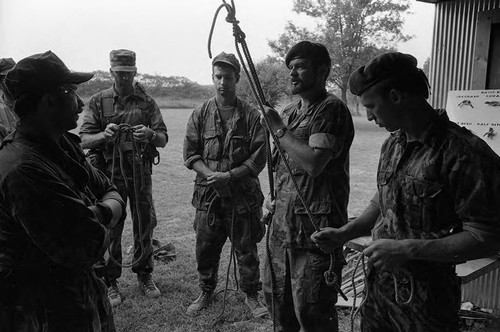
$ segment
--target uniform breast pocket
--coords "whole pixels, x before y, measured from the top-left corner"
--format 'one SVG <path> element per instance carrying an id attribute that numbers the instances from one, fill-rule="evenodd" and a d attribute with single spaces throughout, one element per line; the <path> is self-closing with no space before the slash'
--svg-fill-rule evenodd
<path id="1" fill-rule="evenodd" d="M 403 197 L 405 205 L 406 217 L 410 222 L 410 228 L 417 230 L 421 230 L 425 232 L 433 231 L 440 223 L 439 216 L 440 198 L 441 198 L 444 186 L 440 183 L 427 180 L 414 178 L 409 176 L 405 176 L 405 180 L 403 184 Z"/>
<path id="2" fill-rule="evenodd" d="M 233 135 L 230 140 L 230 149 L 231 153 L 230 156 L 230 160 L 232 164 L 240 164 L 245 160 L 246 160 L 249 155 L 248 142 L 248 140 L 246 136 L 241 136 Z"/>
<path id="3" fill-rule="evenodd" d="M 221 138 L 220 134 L 215 131 L 206 131 L 204 134 L 204 141 L 203 158 L 206 160 L 218 160 L 221 152 L 219 151 L 221 150 L 220 139 Z"/>

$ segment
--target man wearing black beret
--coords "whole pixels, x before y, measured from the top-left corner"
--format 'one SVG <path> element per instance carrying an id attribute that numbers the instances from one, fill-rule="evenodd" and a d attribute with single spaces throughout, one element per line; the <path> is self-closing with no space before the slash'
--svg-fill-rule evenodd
<path id="1" fill-rule="evenodd" d="M 392 52 L 377 57 L 351 74 L 349 82 L 351 92 L 359 97 L 366 110 L 368 119 L 392 133 L 382 146 L 377 176 L 377 193 L 360 217 L 340 228 L 327 228 L 313 235 L 312 239 L 324 250 L 331 250 L 372 230 L 373 241 L 364 251 L 369 267 L 366 289 L 366 301 L 362 308 L 361 331 L 420 331 L 435 332 L 458 331 L 460 300 L 460 283 L 455 272 L 455 265 L 465 261 L 485 257 L 498 252 L 500 247 L 500 159 L 482 139 L 449 120 L 444 110 L 436 110 L 428 104 L 429 88 L 426 76 L 417 66 L 417 60 L 411 55 Z"/>
<path id="2" fill-rule="evenodd" d="M 77 127 L 78 116 L 82 112 L 83 102 L 76 93 L 77 85 L 90 79 L 93 74 L 71 72 L 55 54 L 50 51 L 22 59 L 7 74 L 5 82 L 14 100 L 14 110 L 20 119 L 16 129 L 0 143 L 0 325 L 2 332 L 27 331 L 40 331 L 111 332 L 115 331 L 111 307 L 104 282 L 96 277 L 92 266 L 101 259 L 105 249 L 106 228 L 111 229 L 124 215 L 125 205 L 116 189 L 106 176 L 88 163 L 80 146 L 79 137 L 67 131 Z"/>
<path id="3" fill-rule="evenodd" d="M 274 202 L 267 202 L 266 207 L 274 213 L 270 228 L 270 260 L 276 276 L 276 287 L 273 287 L 269 272 L 265 274 L 264 289 L 267 304 L 271 309 L 274 295 L 277 331 L 338 331 L 338 319 L 336 310 L 337 290 L 326 284 L 324 274 L 330 267 L 340 280 L 342 268 L 345 263 L 341 248 L 335 248 L 332 265 L 330 255 L 319 250 L 310 238 L 314 231 L 313 223 L 318 227 L 340 227 L 347 222 L 347 207 L 349 192 L 349 151 L 354 135 L 352 119 L 347 106 L 339 99 L 326 91 L 326 83 L 331 67 L 331 60 L 325 45 L 303 40 L 292 47 L 286 55 L 285 62 L 290 71 L 290 79 L 293 94 L 301 98 L 286 106 L 281 115 L 270 107 L 265 109 L 271 128 L 284 151 L 285 161 L 280 157 L 274 166 L 276 198 Z M 310 214 L 304 208 L 292 180 L 298 184 L 300 193 L 306 204 Z M 286 161 L 290 166 L 290 171 L 285 166 Z"/>

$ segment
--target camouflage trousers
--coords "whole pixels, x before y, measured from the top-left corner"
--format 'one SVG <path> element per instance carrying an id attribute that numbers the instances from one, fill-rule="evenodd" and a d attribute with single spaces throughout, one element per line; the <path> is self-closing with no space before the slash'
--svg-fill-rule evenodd
<path id="1" fill-rule="evenodd" d="M 259 267 L 259 259 L 257 249 L 257 243 L 261 241 L 264 233 L 264 226 L 260 221 L 262 214 L 260 210 L 250 213 L 239 215 L 235 213 L 233 218 L 233 209 L 229 206 L 221 208 L 213 214 L 203 210 L 197 210 L 194 223 L 194 228 L 196 232 L 196 252 L 197 268 L 199 275 L 199 286 L 204 291 L 213 291 L 217 286 L 220 255 L 228 236 L 232 243 L 236 257 L 240 279 L 239 285 L 242 291 L 248 294 L 256 293 L 261 290 L 260 274 Z"/>
<path id="2" fill-rule="evenodd" d="M 412 300 L 409 305 L 398 304 L 395 299 L 396 293 L 392 273 L 381 273 L 376 270 L 369 271 L 366 289 L 367 299 L 361 310 L 361 332 L 452 332 L 459 331 L 458 325 L 459 321 L 458 313 L 460 306 L 460 284 L 455 272 L 454 266 L 442 267 L 431 266 L 423 262 L 414 262 L 409 268 L 405 267 L 402 273 L 398 273 L 398 294 L 403 301 L 409 299 L 411 292 L 409 279 L 410 272 L 413 277 L 413 293 Z M 405 276 L 406 280 L 401 279 L 401 275 Z"/>
<path id="3" fill-rule="evenodd" d="M 139 180 L 137 186 L 139 190 L 138 198 L 135 196 L 133 180 L 129 180 L 127 185 L 123 178 L 115 178 L 113 181 L 117 188 L 120 195 L 126 204 L 128 199 L 130 199 L 129 204 L 132 217 L 134 245 L 134 254 L 133 261 L 136 262 L 132 267 L 132 271 L 136 273 L 152 273 L 154 266 L 152 237 L 154 229 L 156 225 L 156 215 L 153 203 L 152 192 L 152 181 L 151 174 L 145 172 L 144 176 L 144 185 L 141 190 L 141 184 Z M 118 263 L 122 264 L 122 235 L 125 223 L 125 218 L 124 218 L 111 230 L 110 239 L 110 247 L 112 256 Z M 101 264 L 96 265 L 99 275 L 105 275 L 106 279 L 110 281 L 118 279 L 121 275 L 122 271 L 122 267 L 107 256 L 105 265 L 103 272 Z M 136 197 L 138 200 L 138 208 L 135 203 Z"/>
<path id="4" fill-rule="evenodd" d="M 312 249 L 283 248 L 270 242 L 270 253 L 275 276 L 275 285 L 274 289 L 275 297 L 274 303 L 276 318 L 276 330 L 282 332 L 296 332 L 300 331 L 307 332 L 338 332 L 338 319 L 335 305 L 337 301 L 337 294 L 334 288 L 326 285 L 324 272 L 328 270 L 330 262 L 330 256 L 318 250 Z M 272 292 L 271 277 L 269 269 L 269 262 L 266 258 L 264 281 L 264 295 L 267 307 L 271 310 L 272 306 Z M 339 284 L 341 283 L 341 272 L 345 262 L 340 251 L 335 253 L 337 263 L 335 269 Z"/>
<path id="5" fill-rule="evenodd" d="M 107 290 L 103 281 L 99 279 L 90 271 L 73 271 L 63 268 L 46 268 L 42 271 L 15 272 L 7 277 L 0 279 L 0 326 L 2 332 L 64 332 L 68 331 L 81 332 L 115 332 L 112 309 L 107 296 Z"/>

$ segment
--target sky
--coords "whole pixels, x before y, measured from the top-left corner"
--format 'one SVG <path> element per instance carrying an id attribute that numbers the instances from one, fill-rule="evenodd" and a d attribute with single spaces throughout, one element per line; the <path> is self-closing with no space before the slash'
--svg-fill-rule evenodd
<path id="1" fill-rule="evenodd" d="M 211 61 L 208 56 L 207 46 L 210 27 L 216 10 L 223 0 L 31 0 L 0 0 L 0 57 L 11 57 L 17 61 L 27 56 L 51 50 L 59 56 L 71 70 L 80 71 L 109 70 L 109 52 L 113 49 L 125 48 L 136 51 L 138 72 L 168 76 L 183 76 L 201 84 L 211 84 Z M 254 62 L 264 58 L 272 53 L 267 41 L 279 38 L 289 20 L 298 25 L 313 26 L 309 18 L 292 12 L 292 0 L 235 0 L 236 16 L 244 33 Z M 413 54 L 421 65 L 431 53 L 434 10 L 434 5 L 411 0 L 413 15 L 406 15 L 404 33 L 414 35 L 413 40 L 398 45 L 398 50 Z M 231 25 L 225 21 L 226 12 L 224 8 L 218 18 L 212 42 L 212 53 L 216 55 L 222 51 L 235 53 L 234 42 Z"/>

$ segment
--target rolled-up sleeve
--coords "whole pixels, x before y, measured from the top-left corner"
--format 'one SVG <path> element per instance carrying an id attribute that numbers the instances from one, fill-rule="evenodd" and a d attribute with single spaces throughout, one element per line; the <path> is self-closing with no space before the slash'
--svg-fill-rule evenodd
<path id="1" fill-rule="evenodd" d="M 476 240 L 482 243 L 486 246 L 500 250 L 500 162 L 498 157 L 493 156 L 493 152 L 489 153 L 472 153 L 464 148 L 464 152 L 460 153 L 451 168 L 450 177 L 451 191 L 455 196 L 455 210 L 459 218 L 462 222 L 463 230 L 470 233 Z"/>
<path id="2" fill-rule="evenodd" d="M 345 104 L 339 101 L 332 101 L 325 106 L 317 116 L 312 126 L 308 144 L 312 149 L 327 150 L 331 151 L 334 159 L 340 155 L 344 149 L 346 142 L 351 142 L 351 137 L 353 132 L 352 123 L 350 112 Z"/>

